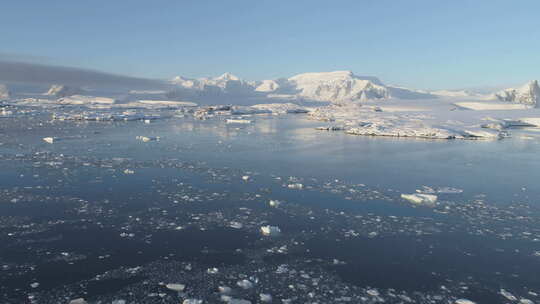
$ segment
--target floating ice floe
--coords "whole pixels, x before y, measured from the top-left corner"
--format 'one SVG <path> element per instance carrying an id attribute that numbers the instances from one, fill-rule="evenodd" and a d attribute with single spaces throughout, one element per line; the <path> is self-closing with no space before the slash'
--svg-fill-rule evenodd
<path id="1" fill-rule="evenodd" d="M 268 204 L 272 207 L 279 207 L 277 206 L 281 205 L 282 202 L 277 200 L 270 200 Z"/>
<path id="2" fill-rule="evenodd" d="M 268 226 L 264 226 L 260 227 L 261 232 L 263 235 L 270 236 L 276 236 L 280 234 L 281 232 L 280 228 L 276 226 L 272 226 L 266 225 Z"/>
<path id="3" fill-rule="evenodd" d="M 344 127 L 340 126 L 319 126 L 321 127 L 316 127 L 316 130 L 329 131 L 340 131 L 344 130 Z"/>
<path id="4" fill-rule="evenodd" d="M 287 187 L 290 189 L 302 190 L 304 186 L 303 184 L 299 183 L 292 183 L 287 185 Z"/>
<path id="5" fill-rule="evenodd" d="M 171 283 L 170 284 L 166 284 L 165 287 L 168 289 L 179 292 L 183 292 L 186 286 L 184 285 L 186 284 Z"/>
<path id="6" fill-rule="evenodd" d="M 249 124 L 253 122 L 251 120 L 241 119 L 227 119 L 226 122 L 228 124 Z"/>
<path id="7" fill-rule="evenodd" d="M 262 293 L 258 296 L 260 297 L 260 301 L 265 303 L 269 303 L 272 302 L 272 296 L 270 294 L 266 294 Z"/>
<path id="8" fill-rule="evenodd" d="M 499 293 L 504 297 L 510 301 L 517 301 L 517 299 L 513 294 L 508 291 L 504 289 L 500 289 Z"/>
<path id="9" fill-rule="evenodd" d="M 135 138 L 143 142 L 158 141 L 160 140 L 160 137 L 152 137 L 142 136 L 138 136 Z"/>
<path id="10" fill-rule="evenodd" d="M 454 304 L 476 304 L 476 303 L 470 300 L 466 299 L 459 299 L 455 301 Z"/>
<path id="11" fill-rule="evenodd" d="M 222 294 L 229 294 L 233 291 L 232 290 L 230 287 L 226 286 L 219 286 L 218 289 L 219 293 Z"/>
<path id="12" fill-rule="evenodd" d="M 83 298 L 76 298 L 78 299 L 74 299 L 69 302 L 69 304 L 88 304 L 88 302 Z"/>
<path id="13" fill-rule="evenodd" d="M 401 194 L 401 198 L 402 198 L 414 204 L 430 206 L 434 206 L 437 201 L 437 197 L 436 195 L 428 194 L 423 194 L 418 193 L 414 194 Z"/>
<path id="14" fill-rule="evenodd" d="M 260 110 L 265 110 L 270 112 L 273 114 L 298 114 L 307 113 L 310 111 L 306 108 L 292 103 L 271 103 L 269 104 L 260 104 L 252 106 L 250 107 Z"/>
<path id="15" fill-rule="evenodd" d="M 203 302 L 203 300 L 199 299 L 189 298 L 191 299 L 186 299 L 181 303 L 186 304 L 202 304 Z"/>
<path id="16" fill-rule="evenodd" d="M 442 187 L 434 188 L 427 186 L 422 186 L 422 189 L 417 189 L 416 191 L 417 193 L 428 194 L 433 194 L 437 193 L 444 194 L 458 194 L 463 192 L 463 190 L 461 189 L 450 187 Z"/>
<path id="17" fill-rule="evenodd" d="M 44 141 L 50 144 L 52 144 L 56 141 L 58 141 L 58 138 L 52 137 L 44 137 L 43 140 Z"/>
<path id="18" fill-rule="evenodd" d="M 244 279 L 237 282 L 237 285 L 243 289 L 249 289 L 253 288 L 254 284 L 250 281 L 246 279 Z"/>
<path id="19" fill-rule="evenodd" d="M 243 228 L 243 224 L 239 222 L 233 221 L 231 222 L 230 222 L 229 226 L 232 228 L 236 229 L 240 229 Z"/>
<path id="20" fill-rule="evenodd" d="M 252 302 L 248 300 L 242 299 L 233 298 L 226 296 L 222 296 L 222 300 L 227 303 L 230 304 L 251 304 Z"/>

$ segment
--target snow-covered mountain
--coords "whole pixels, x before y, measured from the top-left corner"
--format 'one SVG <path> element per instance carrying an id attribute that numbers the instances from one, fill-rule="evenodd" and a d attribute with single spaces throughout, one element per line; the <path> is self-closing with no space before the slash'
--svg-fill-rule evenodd
<path id="1" fill-rule="evenodd" d="M 6 85 L 0 84 L 0 100 L 4 99 L 8 99 L 10 97 L 10 93 Z"/>
<path id="2" fill-rule="evenodd" d="M 220 97 L 242 97 L 296 100 L 320 101 L 336 103 L 347 102 L 363 102 L 371 100 L 384 100 L 393 98 L 404 99 L 433 98 L 434 96 L 426 92 L 384 85 L 377 77 L 359 76 L 354 74 L 350 71 L 337 71 L 333 72 L 307 73 L 297 75 L 287 79 L 266 80 L 253 82 L 245 81 L 229 73 L 213 78 L 190 79 L 178 76 L 170 81 L 176 86 L 169 94 L 170 98 L 187 98 L 204 99 Z"/>
<path id="3" fill-rule="evenodd" d="M 59 97 L 59 98 L 64 97 L 75 95 L 83 93 L 83 90 L 79 88 L 63 85 L 54 84 L 56 85 L 52 85 L 49 89 L 45 94 L 45 95 Z"/>
<path id="4" fill-rule="evenodd" d="M 499 100 L 504 101 L 517 103 L 529 105 L 535 107 L 540 107 L 540 88 L 537 80 L 532 80 L 523 86 L 519 88 L 512 88 L 506 89 L 494 94 L 494 97 Z"/>

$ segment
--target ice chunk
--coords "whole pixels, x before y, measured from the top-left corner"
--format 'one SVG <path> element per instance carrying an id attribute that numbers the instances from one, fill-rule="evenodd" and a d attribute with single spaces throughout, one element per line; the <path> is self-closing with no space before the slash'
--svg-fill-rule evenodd
<path id="1" fill-rule="evenodd" d="M 280 234 L 281 232 L 280 228 L 276 226 L 272 226 L 266 225 L 268 226 L 262 226 L 260 229 L 262 234 L 268 236 L 276 236 Z"/>
<path id="2" fill-rule="evenodd" d="M 273 207 L 279 207 L 277 206 L 281 205 L 282 202 L 278 200 L 270 200 L 269 203 L 270 206 Z"/>
<path id="3" fill-rule="evenodd" d="M 303 189 L 303 184 L 299 183 L 291 183 L 293 184 L 289 184 L 286 186 L 290 189 L 294 189 L 299 190 Z"/>
<path id="4" fill-rule="evenodd" d="M 167 284 L 165 287 L 171 290 L 180 292 L 184 291 L 185 287 L 185 284 L 169 283 L 171 284 Z"/>
<path id="5" fill-rule="evenodd" d="M 203 302 L 203 300 L 191 298 L 190 299 L 186 299 L 181 303 L 186 304 L 202 304 Z"/>
<path id="6" fill-rule="evenodd" d="M 158 141 L 159 141 L 160 137 L 152 137 L 142 136 L 138 136 L 135 138 L 143 142 Z"/>
<path id="7" fill-rule="evenodd" d="M 243 228 L 243 224 L 239 222 L 233 221 L 231 221 L 229 225 L 232 228 L 239 229 Z"/>
<path id="8" fill-rule="evenodd" d="M 436 195 L 415 193 L 416 194 L 401 194 L 401 198 L 405 199 L 414 204 L 423 205 L 434 206 L 437 200 L 437 196 Z"/>
<path id="9" fill-rule="evenodd" d="M 517 301 L 517 298 L 511 293 L 504 289 L 500 289 L 500 294 L 507 299 L 511 301 Z"/>
<path id="10" fill-rule="evenodd" d="M 367 292 L 367 294 L 372 296 L 377 297 L 380 295 L 379 291 L 375 289 L 369 289 L 365 292 Z"/>
<path id="11" fill-rule="evenodd" d="M 219 293 L 224 294 L 229 294 L 233 291 L 232 290 L 230 287 L 226 286 L 219 286 L 218 289 Z"/>
<path id="12" fill-rule="evenodd" d="M 83 298 L 76 298 L 78 299 L 74 299 L 69 302 L 69 304 L 88 304 L 88 302 Z"/>
<path id="13" fill-rule="evenodd" d="M 251 304 L 252 302 L 248 300 L 243 299 L 229 298 L 227 301 L 227 303 L 232 304 Z"/>
<path id="14" fill-rule="evenodd" d="M 272 296 L 270 294 L 266 294 L 262 293 L 259 295 L 261 302 L 268 303 L 272 302 Z"/>
<path id="15" fill-rule="evenodd" d="M 245 279 L 238 281 L 237 284 L 240 287 L 244 289 L 249 289 L 253 288 L 254 284 L 250 281 L 246 279 Z"/>
<path id="16" fill-rule="evenodd" d="M 241 119 L 227 119 L 226 122 L 228 124 L 250 124 L 252 122 L 251 120 Z"/>
<path id="17" fill-rule="evenodd" d="M 44 137 L 43 140 L 44 141 L 50 144 L 52 144 L 59 139 L 52 137 Z"/>
<path id="18" fill-rule="evenodd" d="M 476 303 L 470 300 L 466 299 L 459 299 L 454 302 L 456 304 L 476 304 Z"/>

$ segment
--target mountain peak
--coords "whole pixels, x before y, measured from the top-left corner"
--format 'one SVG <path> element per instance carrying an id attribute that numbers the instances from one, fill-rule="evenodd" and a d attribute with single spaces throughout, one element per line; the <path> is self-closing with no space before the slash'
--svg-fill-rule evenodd
<path id="1" fill-rule="evenodd" d="M 519 103 L 533 106 L 540 107 L 540 88 L 538 80 L 531 80 L 523 86 L 519 88 L 511 88 L 503 90 L 495 94 L 495 98 L 504 101 Z"/>
<path id="2" fill-rule="evenodd" d="M 228 80 L 239 81 L 240 79 L 240 78 L 228 72 L 227 72 L 216 78 L 218 80 Z"/>

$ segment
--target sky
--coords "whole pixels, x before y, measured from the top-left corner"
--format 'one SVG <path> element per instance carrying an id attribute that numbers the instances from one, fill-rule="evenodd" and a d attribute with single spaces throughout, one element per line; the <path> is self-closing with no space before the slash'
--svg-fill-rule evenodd
<path id="1" fill-rule="evenodd" d="M 499 0 L 392 0 L 321 1 L 317 0 L 273 1 L 144 0 L 116 1 L 29 0 L 25 1 L 4 1 L 0 5 L 0 60 L 26 62 L 82 68 L 136 77 L 167 79 L 179 75 L 190 77 L 217 76 L 227 71 L 245 79 L 257 80 L 287 77 L 300 73 L 340 70 L 352 70 L 355 74 L 377 76 L 387 83 L 422 89 L 463 88 L 520 84 L 540 77 L 540 0 L 503 1 Z"/>

